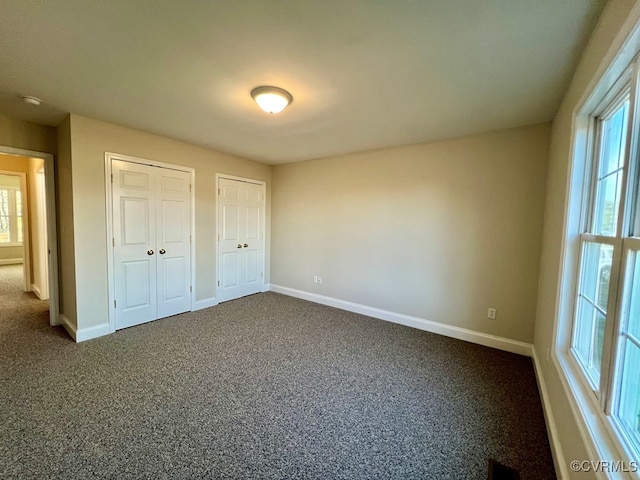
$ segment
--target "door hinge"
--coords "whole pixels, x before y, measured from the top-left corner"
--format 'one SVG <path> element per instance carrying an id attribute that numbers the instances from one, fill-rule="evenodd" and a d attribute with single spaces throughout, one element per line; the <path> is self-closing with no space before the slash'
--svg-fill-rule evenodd
<path id="1" fill-rule="evenodd" d="M 115 238 L 112 238 L 112 245 L 115 246 Z"/>
<path id="2" fill-rule="evenodd" d="M 220 192 L 220 188 L 218 188 L 218 195 L 220 195 L 221 191 Z"/>
<path id="3" fill-rule="evenodd" d="M 192 286 L 190 286 L 190 292 L 192 292 Z"/>
<path id="4" fill-rule="evenodd" d="M 220 281 L 217 282 L 218 287 L 220 287 Z"/>
<path id="5" fill-rule="evenodd" d="M 192 186 L 190 183 L 189 188 L 189 192 L 192 192 Z"/>
<path id="6" fill-rule="evenodd" d="M 190 234 L 189 239 L 190 244 L 192 241 L 192 237 Z"/>
<path id="7" fill-rule="evenodd" d="M 111 177 L 111 183 L 114 183 L 114 176 L 112 172 Z"/>
<path id="8" fill-rule="evenodd" d="M 114 308 L 117 308 L 117 302 L 118 301 L 114 300 Z"/>

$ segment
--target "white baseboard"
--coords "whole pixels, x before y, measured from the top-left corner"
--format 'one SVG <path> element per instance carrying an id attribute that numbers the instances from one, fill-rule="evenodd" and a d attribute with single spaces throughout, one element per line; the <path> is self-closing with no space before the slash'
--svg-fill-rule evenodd
<path id="1" fill-rule="evenodd" d="M 269 287 L 271 291 L 357 313 L 438 334 L 526 356 L 532 356 L 533 348 L 532 344 L 462 328 L 448 325 L 424 319 L 347 301 L 272 284 Z"/>
<path id="2" fill-rule="evenodd" d="M 195 301 L 194 304 L 192 311 L 196 311 L 211 307 L 218 305 L 218 302 L 215 296 L 207 299 Z"/>
<path id="3" fill-rule="evenodd" d="M 76 331 L 76 342 L 81 342 L 89 340 L 107 335 L 111 333 L 110 327 L 108 323 L 103 324 L 87 328 L 83 328 Z"/>
<path id="4" fill-rule="evenodd" d="M 86 328 L 77 329 L 66 316 L 62 315 L 60 317 L 60 322 L 72 338 L 78 343 L 100 337 L 107 335 L 111 333 L 110 328 L 108 323 Z"/>
<path id="5" fill-rule="evenodd" d="M 64 327 L 68 334 L 72 337 L 75 342 L 76 340 L 76 328 L 67 317 L 63 314 L 59 316 L 58 320 L 58 324 L 60 324 Z"/>
<path id="6" fill-rule="evenodd" d="M 12 259 L 0 259 L 0 265 L 8 265 L 21 264 L 23 263 L 23 259 L 21 258 L 16 258 Z"/>
<path id="7" fill-rule="evenodd" d="M 41 293 L 40 289 L 34 284 L 31 284 L 31 291 L 41 300 L 45 300 L 47 299 L 43 299 Z"/>
<path id="8" fill-rule="evenodd" d="M 559 438 L 559 434 L 553 413 L 548 392 L 538 357 L 534 347 L 532 356 L 535 374 L 542 402 L 544 416 L 555 469 L 558 480 L 570 479 L 569 472 L 567 468 L 567 464 Z"/>

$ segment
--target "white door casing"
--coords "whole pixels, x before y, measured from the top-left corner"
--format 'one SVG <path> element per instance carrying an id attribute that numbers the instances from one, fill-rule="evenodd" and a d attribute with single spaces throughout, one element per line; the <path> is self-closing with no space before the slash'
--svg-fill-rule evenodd
<path id="1" fill-rule="evenodd" d="M 249 180 L 218 177 L 218 301 L 222 302 L 263 291 L 264 286 L 264 227 L 265 183 L 255 183 Z"/>
<path id="2" fill-rule="evenodd" d="M 124 328 L 187 311 L 191 306 L 190 289 L 191 256 L 190 173 L 115 159 L 111 159 L 112 188 L 112 204 L 115 329 Z"/>

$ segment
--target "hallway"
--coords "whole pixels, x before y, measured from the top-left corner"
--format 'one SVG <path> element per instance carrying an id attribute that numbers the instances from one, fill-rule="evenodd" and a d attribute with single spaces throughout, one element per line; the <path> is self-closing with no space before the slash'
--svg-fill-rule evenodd
<path id="1" fill-rule="evenodd" d="M 4 355 L 13 348 L 20 348 L 21 343 L 21 337 L 27 335 L 31 336 L 36 330 L 51 335 L 53 330 L 49 324 L 49 306 L 48 301 L 41 301 L 32 293 L 23 291 L 22 265 L 5 265 L 0 267 L 0 341 Z"/>

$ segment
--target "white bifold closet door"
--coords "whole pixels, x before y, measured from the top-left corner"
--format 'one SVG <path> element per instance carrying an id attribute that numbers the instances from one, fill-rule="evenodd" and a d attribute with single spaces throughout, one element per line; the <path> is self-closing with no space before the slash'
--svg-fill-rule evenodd
<path id="1" fill-rule="evenodd" d="M 112 160 L 113 233 L 116 330 L 181 313 L 190 310 L 191 247 L 190 174 L 182 171 L 116 160 Z"/>
<path id="2" fill-rule="evenodd" d="M 264 286 L 264 221 L 265 189 L 264 185 L 224 178 L 219 178 L 218 191 L 219 206 L 218 213 L 219 253 L 218 257 L 219 267 L 218 295 L 219 303 L 263 291 Z"/>

